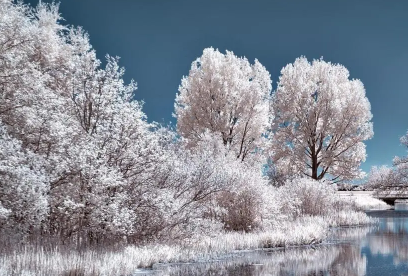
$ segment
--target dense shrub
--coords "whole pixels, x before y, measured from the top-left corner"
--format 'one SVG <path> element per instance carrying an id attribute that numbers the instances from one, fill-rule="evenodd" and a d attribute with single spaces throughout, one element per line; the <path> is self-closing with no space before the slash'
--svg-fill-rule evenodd
<path id="1" fill-rule="evenodd" d="M 296 178 L 286 182 L 284 186 L 280 187 L 279 190 L 282 196 L 282 211 L 292 217 L 305 216 L 303 215 L 322 216 L 329 215 L 333 213 L 339 203 L 340 199 L 336 194 L 335 187 L 326 181 L 317 181 L 307 178 Z"/>
<path id="2" fill-rule="evenodd" d="M 218 200 L 220 207 L 224 209 L 224 213 L 221 218 L 223 223 L 226 230 L 241 231 L 249 232 L 259 227 L 260 223 L 259 216 L 261 213 L 260 207 L 261 207 L 262 200 L 256 192 L 252 190 L 247 189 L 240 191 L 236 192 L 232 191 L 225 191 L 219 195 Z"/>

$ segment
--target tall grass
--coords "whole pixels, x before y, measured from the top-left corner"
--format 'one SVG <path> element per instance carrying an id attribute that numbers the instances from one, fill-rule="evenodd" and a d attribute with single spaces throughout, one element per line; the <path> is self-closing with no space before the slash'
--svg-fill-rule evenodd
<path id="1" fill-rule="evenodd" d="M 212 237 L 188 240 L 178 244 L 167 244 L 144 246 L 145 247 L 127 246 L 121 250 L 105 252 L 99 250 L 71 251 L 67 250 L 62 247 L 55 247 L 51 249 L 45 249 L 41 246 L 27 246 L 9 252 L 0 256 L 0 275 L 111 275 L 130 275 L 140 268 L 148 268 L 157 263 L 189 262 L 194 261 L 204 261 L 215 258 L 232 256 L 239 250 L 252 250 L 260 248 L 283 247 L 319 243 L 327 236 L 328 224 L 323 218 L 303 218 L 287 224 L 282 228 L 269 231 L 250 233 L 225 233 Z"/>
<path id="2" fill-rule="evenodd" d="M 352 214 L 344 212 L 332 217 L 303 217 L 291 222 L 284 223 L 279 229 L 248 233 L 231 232 L 219 234 L 215 236 L 192 239 L 175 244 L 158 244 L 146 246 L 126 246 L 119 250 L 101 250 L 91 249 L 78 251 L 68 249 L 62 246 L 46 247 L 39 245 L 27 245 L 23 247 L 7 250 L 0 256 L 0 275 L 10 276 L 19 275 L 68 275 L 72 276 L 87 275 L 130 275 L 141 268 L 148 268 L 159 263 L 192 262 L 204 262 L 211 259 L 232 257 L 241 250 L 252 250 L 262 248 L 286 247 L 320 243 L 327 237 L 329 225 L 358 224 L 369 222 L 366 217 L 358 213 Z"/>

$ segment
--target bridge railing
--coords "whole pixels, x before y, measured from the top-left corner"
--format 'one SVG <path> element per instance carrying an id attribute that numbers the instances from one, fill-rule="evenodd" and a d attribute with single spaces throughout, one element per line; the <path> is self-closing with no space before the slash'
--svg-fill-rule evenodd
<path id="1" fill-rule="evenodd" d="M 374 191 L 372 196 L 380 199 L 385 198 L 399 198 L 403 199 L 408 198 L 408 191 L 398 191 L 385 190 L 381 191 Z"/>

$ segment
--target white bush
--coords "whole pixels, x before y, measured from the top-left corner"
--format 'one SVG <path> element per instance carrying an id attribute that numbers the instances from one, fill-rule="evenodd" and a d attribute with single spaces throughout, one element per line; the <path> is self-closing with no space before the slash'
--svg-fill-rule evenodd
<path id="1" fill-rule="evenodd" d="M 334 185 L 326 181 L 317 181 L 307 178 L 296 178 L 285 183 L 285 185 L 278 189 L 282 197 L 281 207 L 282 213 L 288 217 L 293 219 L 297 217 L 310 216 L 319 216 L 324 218 L 330 226 L 360 225 L 374 222 L 366 214 L 360 211 L 361 209 L 355 201 L 340 197 L 336 192 Z"/>
<path id="2" fill-rule="evenodd" d="M 318 216 L 323 216 L 333 212 L 333 207 L 338 199 L 335 188 L 330 183 L 323 181 L 318 181 L 308 178 L 296 178 L 286 182 L 285 185 L 279 188 L 282 198 L 282 211 L 288 215 L 294 217 L 307 215 Z"/>

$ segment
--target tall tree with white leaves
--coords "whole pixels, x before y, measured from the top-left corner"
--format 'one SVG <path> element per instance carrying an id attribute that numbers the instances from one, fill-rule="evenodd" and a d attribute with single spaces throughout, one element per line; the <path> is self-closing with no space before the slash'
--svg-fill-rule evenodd
<path id="1" fill-rule="evenodd" d="M 265 140 L 262 134 L 266 133 L 269 121 L 269 104 L 271 88 L 271 81 L 269 72 L 256 59 L 254 64 L 250 64 L 247 59 L 235 56 L 233 52 L 228 51 L 224 54 L 212 48 L 205 48 L 202 56 L 193 62 L 188 77 L 183 77 L 175 103 L 175 116 L 177 120 L 177 129 L 181 136 L 187 139 L 192 146 L 196 145 L 209 132 L 218 140 L 222 142 L 228 150 L 234 154 L 236 158 L 245 161 L 251 153 L 255 153 L 255 149 L 262 147 Z"/>
<path id="2" fill-rule="evenodd" d="M 326 177 L 337 182 L 361 177 L 365 174 L 359 169 L 359 165 L 365 161 L 366 154 L 364 141 L 373 137 L 371 108 L 362 81 L 355 79 L 349 79 L 349 72 L 343 65 L 326 62 L 322 59 L 310 62 L 304 57 L 299 57 L 293 64 L 289 64 L 282 69 L 277 89 L 273 96 L 272 105 L 275 115 L 272 125 L 274 136 L 272 140 L 272 150 L 273 160 L 277 167 L 283 171 L 288 170 L 293 174 L 305 175 L 318 180 Z"/>
<path id="3" fill-rule="evenodd" d="M 394 175 L 393 169 L 392 168 L 385 165 L 381 166 L 373 166 L 370 171 L 366 182 L 366 186 L 371 189 L 382 189 L 388 186 L 393 183 L 394 179 L 393 175 Z"/>

